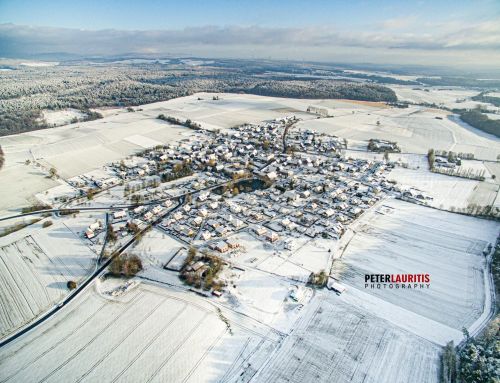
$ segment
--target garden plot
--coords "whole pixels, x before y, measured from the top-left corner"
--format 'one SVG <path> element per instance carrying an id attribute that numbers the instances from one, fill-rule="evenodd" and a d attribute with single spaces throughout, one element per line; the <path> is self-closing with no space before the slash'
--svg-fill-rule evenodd
<path id="1" fill-rule="evenodd" d="M 230 306 L 261 322 L 271 325 L 277 325 L 281 321 L 284 308 L 284 302 L 289 293 L 290 287 L 290 281 L 275 276 L 269 273 L 253 269 L 247 269 L 242 272 L 234 273 L 233 277 L 229 281 L 224 299 Z"/>
<path id="2" fill-rule="evenodd" d="M 478 319 L 489 304 L 490 292 L 485 290 L 488 278 L 485 258 L 482 251 L 490 244 L 495 242 L 500 227 L 498 223 L 431 209 L 399 201 L 393 200 L 382 206 L 369 222 L 360 222 L 355 230 L 355 234 L 340 260 L 336 260 L 332 269 L 335 276 L 350 289 L 356 289 L 393 305 L 393 312 L 397 312 L 397 308 L 401 308 L 428 319 L 427 327 L 432 327 L 431 323 L 436 322 L 458 331 L 463 327 L 469 327 Z M 364 274 L 419 274 L 429 273 L 431 278 L 430 288 L 406 290 L 385 288 L 365 288 Z"/>
<path id="3" fill-rule="evenodd" d="M 220 255 L 225 258 L 229 258 L 232 263 L 241 265 L 242 267 L 246 266 L 257 267 L 268 258 L 274 255 L 275 253 L 274 247 L 268 242 L 255 237 L 251 234 L 247 232 L 242 232 L 231 236 L 231 238 L 240 243 L 240 248 L 235 252 L 229 255 L 224 254 Z"/>
<path id="4" fill-rule="evenodd" d="M 80 196 L 80 191 L 66 183 L 64 183 L 61 180 L 59 185 L 49 189 L 44 192 L 35 195 L 36 199 L 44 204 L 46 204 L 54 207 L 60 204 L 64 199 L 64 201 L 68 199 L 73 198 Z"/>
<path id="5" fill-rule="evenodd" d="M 66 283 L 70 280 L 78 282 L 85 278 L 93 269 L 96 256 L 82 241 L 75 233 L 78 228 L 75 223 L 66 225 L 62 221 L 58 221 L 48 228 L 41 229 L 39 224 L 22 232 L 15 233 L 3 238 L 0 244 L 0 277 L 2 281 L 0 285 L 0 336 L 4 337 L 16 329 L 29 322 L 59 301 L 68 293 Z M 86 220 L 82 219 L 77 222 L 84 225 Z"/>
<path id="6" fill-rule="evenodd" d="M 389 382 L 427 383 L 438 382 L 439 361 L 440 347 L 408 332 L 400 329 L 360 308 L 347 304 L 333 294 L 317 296 L 308 307 L 307 312 L 296 326 L 294 331 L 284 342 L 280 350 L 271 357 L 269 362 L 254 380 L 258 382 L 284 382 L 301 383 L 310 381 L 340 383 L 349 382 L 357 383 L 368 382 L 374 383 Z"/>
<path id="7" fill-rule="evenodd" d="M 142 284 L 126 294 L 122 302 L 103 299 L 89 289 L 70 304 L 68 309 L 44 324 L 37 330 L 3 348 L 0 352 L 0 381 L 5 382 L 34 381 L 123 382 L 156 381 L 163 382 L 236 381 L 247 382 L 263 364 L 282 339 L 279 334 L 246 317 L 229 312 L 217 310 L 200 298 L 186 293 L 173 292 Z"/>

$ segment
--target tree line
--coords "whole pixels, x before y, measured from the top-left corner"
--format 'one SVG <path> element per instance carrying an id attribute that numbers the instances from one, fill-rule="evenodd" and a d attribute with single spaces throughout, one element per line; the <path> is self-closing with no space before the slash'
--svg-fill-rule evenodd
<path id="1" fill-rule="evenodd" d="M 487 115 L 484 114 L 477 110 L 468 110 L 460 113 L 460 119 L 475 128 L 500 138 L 500 120 L 495 120 L 489 119 Z"/>

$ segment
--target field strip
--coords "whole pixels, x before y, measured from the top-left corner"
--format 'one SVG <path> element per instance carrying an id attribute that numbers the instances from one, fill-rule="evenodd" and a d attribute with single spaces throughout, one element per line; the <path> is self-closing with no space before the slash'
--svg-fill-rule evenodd
<path id="1" fill-rule="evenodd" d="M 219 333 L 217 337 L 204 352 L 202 356 L 196 362 L 182 382 L 183 383 L 189 380 L 189 379 L 199 366 L 205 358 L 214 348 L 219 342 L 224 335 L 228 333 L 227 327 Z"/>
<path id="2" fill-rule="evenodd" d="M 241 357 L 247 348 L 250 342 L 250 338 L 249 336 L 241 347 L 239 352 L 238 354 L 231 364 L 226 370 L 225 374 L 220 378 L 220 383 L 226 382 L 230 377 L 232 377 L 236 368 L 241 366 L 248 358 L 241 359 Z M 260 346 L 260 345 L 265 341 L 262 338 L 259 344 L 256 348 L 257 350 Z M 241 362 L 236 366 L 237 361 Z"/>
<path id="3" fill-rule="evenodd" d="M 194 333 L 203 323 L 208 315 L 208 313 L 204 313 L 202 317 L 198 320 L 194 326 L 189 328 L 189 331 L 186 331 L 187 335 L 184 335 L 178 342 L 174 342 L 174 347 L 172 347 L 172 350 L 160 364 L 146 382 L 150 382 L 160 371 L 176 353 L 188 340 Z M 158 340 L 157 336 L 144 350 L 144 351 L 150 347 L 154 342 Z M 112 380 L 115 382 L 123 375 L 121 375 Z M 127 382 L 127 377 L 123 380 Z M 134 360 L 132 364 L 136 361 Z"/>
<path id="4" fill-rule="evenodd" d="M 124 335 L 120 341 L 116 344 L 102 357 L 91 366 L 76 382 L 80 382 L 94 369 L 99 365 L 114 351 L 127 339 L 129 335 L 133 333 L 133 332 L 153 315 L 158 308 L 160 306 L 168 299 L 166 298 L 159 303 L 140 321 L 136 324 Z"/>
<path id="5" fill-rule="evenodd" d="M 484 283 L 485 300 L 482 314 L 480 316 L 475 322 L 470 325 L 468 330 L 470 334 L 474 336 L 478 332 L 482 329 L 482 327 L 488 323 L 489 319 L 492 314 L 492 302 L 495 298 L 495 290 L 493 284 L 491 270 L 490 265 L 488 265 L 482 274 Z"/>
<path id="6" fill-rule="evenodd" d="M 169 320 L 155 335 L 136 355 L 127 365 L 111 382 L 116 382 L 144 353 L 158 338 L 161 334 L 185 312 L 189 306 L 186 303 L 176 314 L 176 315 Z"/>
<path id="7" fill-rule="evenodd" d="M 183 346 L 193 335 L 196 331 L 202 325 L 205 320 L 210 314 L 205 312 L 204 314 L 188 332 L 187 330 L 187 335 L 183 336 L 170 353 L 166 357 L 156 369 L 147 381 L 148 383 L 152 381 L 162 369 L 170 360 Z"/>
<path id="8" fill-rule="evenodd" d="M 58 365 L 56 369 L 51 371 L 49 374 L 42 377 L 35 377 L 29 373 L 44 373 L 44 369 L 48 367 L 44 365 L 44 361 L 39 360 L 55 349 L 55 347 L 53 347 L 37 357 L 36 360 L 41 362 L 39 364 L 43 365 L 43 370 L 33 363 L 28 364 L 23 367 L 23 369 L 19 370 L 13 375 L 12 375 L 7 379 L 9 380 L 20 373 L 20 372 L 28 367 L 30 367 L 25 374 L 31 378 L 29 379 L 35 379 L 39 382 L 43 382 L 58 370 L 63 367 L 68 363 L 90 344 L 92 343 L 104 333 L 110 324 L 114 323 L 117 320 L 134 306 L 130 305 L 124 308 L 111 318 L 109 319 L 95 335 L 77 350 Z M 77 334 L 85 326 L 79 326 L 71 335 Z M 138 294 L 133 300 L 138 300 L 140 295 Z M 59 343 L 63 348 L 67 343 L 63 344 Z M 19 381 L 24 381 L 22 376 Z M 100 313 L 100 309 L 95 313 Z M 80 339 L 86 339 L 85 336 Z"/>
<path id="9" fill-rule="evenodd" d="M 55 369 L 53 370 L 40 381 L 41 382 L 45 381 L 49 378 L 56 372 L 67 364 L 76 357 L 87 347 L 99 338 L 108 328 L 112 324 L 113 324 L 123 316 L 131 309 L 135 306 L 131 303 L 129 306 L 124 308 L 123 310 L 119 312 L 106 323 L 101 330 L 96 333 L 92 338 L 62 363 Z M 133 301 L 139 300 L 139 297 L 142 298 L 142 295 L 137 294 L 134 298 Z"/>
<path id="10" fill-rule="evenodd" d="M 105 308 L 104 304 L 92 311 L 90 315 L 85 317 L 74 329 L 57 341 L 53 343 L 46 349 L 19 369 L 16 372 L 2 380 L 0 382 L 3 383 L 11 379 L 16 374 L 32 365 L 35 362 L 64 342 L 75 333 L 80 330 L 81 326 L 88 321 L 89 321 L 98 313 Z M 49 327 L 49 328 L 37 335 L 32 341 L 35 341 L 50 331 L 53 327 Z M 88 297 L 70 312 L 67 314 L 71 314 L 87 301 Z M 3 359 L 1 364 L 5 363 L 6 359 L 13 356 L 15 357 L 17 353 L 14 353 Z"/>
<path id="11" fill-rule="evenodd" d="M 395 325 L 436 344 L 443 346 L 452 340 L 457 344 L 462 340 L 463 336 L 462 332 L 425 317 L 366 293 L 350 285 L 345 284 L 348 286 L 348 293 L 342 295 L 340 299 L 347 303 L 361 308 L 380 318 L 387 320 Z"/>
<path id="12" fill-rule="evenodd" d="M 143 284 L 142 288 L 148 291 L 168 297 L 171 299 L 186 303 L 208 313 L 215 313 L 214 308 L 221 307 L 225 310 L 224 314 L 231 322 L 231 326 L 234 326 L 243 329 L 248 332 L 259 337 L 262 337 L 272 342 L 279 342 L 279 339 L 274 339 L 269 336 L 267 331 L 264 335 L 256 330 L 242 324 L 241 321 L 241 317 L 248 319 L 257 329 L 267 329 L 279 338 L 285 334 L 278 330 L 257 320 L 246 314 L 229 308 L 217 302 L 202 301 L 194 300 L 197 298 L 186 295 L 179 295 L 172 291 L 161 291 L 161 293 L 156 290 L 147 287 L 147 284 Z M 162 282 L 147 279 L 151 286 L 149 287 L 154 287 L 155 285 L 162 286 Z M 259 272 L 268 274 L 270 273 L 257 269 L 251 269 Z"/>
<path id="13" fill-rule="evenodd" d="M 28 235 L 28 236 L 24 238 L 27 246 L 32 248 L 34 254 L 40 261 L 40 255 L 47 259 L 48 263 L 54 266 L 56 272 L 63 278 L 65 278 L 64 274 L 62 273 L 54 262 L 49 255 L 49 253 L 41 248 L 39 244 L 36 240 L 32 235 Z M 42 284 L 38 277 L 39 273 L 34 271 L 33 269 L 33 273 L 36 280 L 46 289 L 45 284 Z M 59 282 L 55 275 L 56 274 L 51 274 L 51 278 L 55 283 Z M 23 255 L 22 259 L 26 263 L 25 259 L 26 259 Z M 29 268 L 34 269 L 34 265 Z M 23 253 L 19 250 L 21 255 Z M 49 301 L 53 301 L 50 298 Z M 32 263 L 34 262 L 29 261 Z"/>
<path id="14" fill-rule="evenodd" d="M 49 327 L 36 334 L 33 334 L 33 338 L 29 342 L 33 342 L 39 339 L 46 334 L 51 331 L 51 327 Z M 21 343 L 18 347 L 19 347 L 19 350 L 16 350 L 10 351 L 10 355 L 5 357 L 4 356 L 2 360 L 0 360 L 0 366 L 3 364 L 6 359 L 11 357 L 14 354 L 19 351 L 26 346 Z M 73 313 L 91 297 L 87 296 L 83 301 L 76 306 L 72 308 L 65 315 L 69 315 Z M 92 312 L 94 313 L 100 310 L 105 306 L 103 305 L 102 305 L 98 307 Z M 83 323 L 90 319 L 93 314 L 88 317 L 84 318 L 81 323 Z M 70 334 L 65 337 L 72 335 Z M 73 332 L 77 330 L 73 330 L 72 332 Z"/>

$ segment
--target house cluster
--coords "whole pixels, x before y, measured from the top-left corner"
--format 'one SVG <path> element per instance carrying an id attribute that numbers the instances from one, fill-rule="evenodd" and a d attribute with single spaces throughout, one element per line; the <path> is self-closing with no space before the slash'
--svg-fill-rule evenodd
<path id="1" fill-rule="evenodd" d="M 101 221 L 98 220 L 93 223 L 89 225 L 85 231 L 85 236 L 87 239 L 91 239 L 95 237 L 102 232 L 103 232 L 104 228 L 101 222 Z"/>
<path id="2" fill-rule="evenodd" d="M 143 202 L 132 208 L 113 212 L 113 223 L 131 223 L 137 226 L 159 222 L 158 228 L 186 244 L 195 244 L 224 254 L 240 247 L 233 235 L 243 230 L 249 230 L 259 239 L 291 250 L 295 245 L 295 238 L 302 237 L 340 238 L 346 226 L 384 196 L 385 191 L 395 188 L 383 178 L 388 165 L 384 162 L 345 158 L 341 154 L 346 144 L 337 137 L 296 128 L 290 128 L 286 138 L 286 146 L 294 150 L 283 150 L 283 132 L 296 120 L 293 116 L 256 125 L 245 125 L 220 133 L 198 131 L 189 138 L 175 145 L 163 145 L 142 152 L 110 167 L 125 184 L 124 189 L 141 197 Z"/>
<path id="3" fill-rule="evenodd" d="M 116 174 L 110 167 L 105 167 L 102 169 L 96 170 L 85 174 L 73 177 L 68 179 L 68 183 L 76 190 L 77 194 L 70 197 L 80 197 L 85 195 L 89 189 L 98 189 L 102 190 L 111 188 L 119 184 L 120 184 L 121 180 Z"/>
<path id="4" fill-rule="evenodd" d="M 222 240 L 233 233 L 244 229 L 247 225 L 245 218 L 248 211 L 232 201 L 225 199 L 219 194 L 209 191 L 202 191 L 193 194 L 190 201 L 186 203 L 172 214 L 162 220 L 159 226 L 162 230 L 175 237 L 183 242 L 188 243 L 197 240 L 205 242 L 215 243 Z"/>
<path id="5" fill-rule="evenodd" d="M 284 154 L 278 149 L 282 138 L 279 128 L 284 126 L 284 121 L 275 121 L 260 126 L 246 125 L 217 136 L 197 147 L 191 164 L 200 166 L 200 162 L 207 165 L 204 177 L 211 177 L 220 170 L 226 178 L 226 184 L 217 188 L 193 189 L 191 199 L 173 214 L 164 219 L 160 225 L 163 230 L 186 243 L 201 243 L 213 250 L 223 253 L 239 248 L 239 244 L 233 243 L 231 235 L 248 227 L 259 238 L 270 243 L 279 243 L 291 250 L 294 246 L 294 237 L 306 236 L 310 237 L 339 238 L 348 224 L 384 196 L 384 190 L 394 187 L 383 178 L 388 164 L 358 159 L 344 159 L 338 153 L 343 144 L 337 138 L 324 135 L 313 137 L 313 131 L 299 131 L 290 136 L 291 141 L 305 142 L 308 150 Z M 237 169 L 245 169 L 245 178 L 233 177 Z M 215 164 L 222 166 L 218 171 Z"/>

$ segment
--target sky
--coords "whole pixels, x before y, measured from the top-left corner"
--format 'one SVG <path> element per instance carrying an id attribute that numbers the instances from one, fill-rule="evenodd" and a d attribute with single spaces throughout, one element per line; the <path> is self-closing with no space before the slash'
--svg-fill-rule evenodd
<path id="1" fill-rule="evenodd" d="M 355 0 L 330 1 L 312 0 L 263 1 L 215 0 L 208 1 L 104 0 L 68 1 L 0 0 L 0 57 L 19 57 L 58 52 L 85 56 L 130 54 L 159 56 L 184 55 L 208 57 L 261 58 L 318 61 L 391 64 L 447 65 L 460 67 L 500 67 L 500 0 L 454 0 L 415 1 L 391 0 L 365 1 Z"/>

